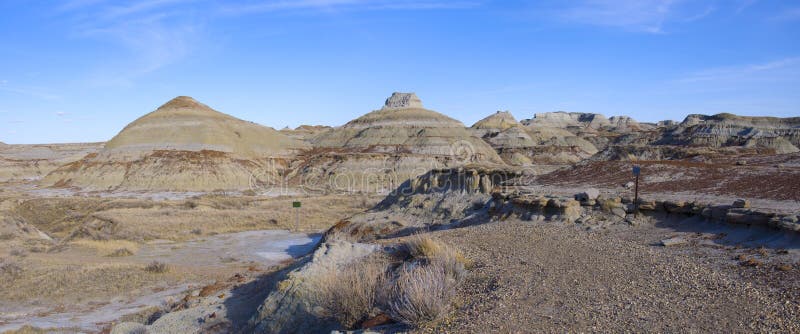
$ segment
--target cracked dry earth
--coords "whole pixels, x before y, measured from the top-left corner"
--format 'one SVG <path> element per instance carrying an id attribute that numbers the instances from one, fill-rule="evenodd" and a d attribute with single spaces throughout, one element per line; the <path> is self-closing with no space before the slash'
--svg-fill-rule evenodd
<path id="1" fill-rule="evenodd" d="M 432 331 L 457 333 L 602 332 L 771 332 L 800 333 L 800 275 L 796 263 L 790 272 L 780 272 L 770 268 L 744 268 L 731 258 L 741 249 L 734 247 L 702 247 L 695 244 L 668 248 L 652 244 L 672 230 L 648 226 L 618 228 L 602 232 L 591 232 L 567 225 L 513 221 L 504 221 L 435 233 L 443 240 L 457 246 L 470 258 L 476 261 L 476 267 L 460 287 L 456 299 L 457 308 L 447 320 Z"/>

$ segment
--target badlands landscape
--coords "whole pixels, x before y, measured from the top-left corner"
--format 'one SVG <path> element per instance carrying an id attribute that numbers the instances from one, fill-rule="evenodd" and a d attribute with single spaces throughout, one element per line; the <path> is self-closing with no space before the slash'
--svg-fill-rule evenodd
<path id="1" fill-rule="evenodd" d="M 469 126 L 443 112 L 429 110 L 415 93 L 392 93 L 380 107 L 340 126 L 312 125 L 277 130 L 228 115 L 187 96 L 178 96 L 130 123 L 105 143 L 0 145 L 0 333 L 238 333 L 617 332 L 800 332 L 800 118 L 749 117 L 730 114 L 688 115 L 682 120 L 645 123 L 626 116 L 557 112 L 517 115 L 500 110 Z M 638 185 L 632 169 L 640 169 Z"/>

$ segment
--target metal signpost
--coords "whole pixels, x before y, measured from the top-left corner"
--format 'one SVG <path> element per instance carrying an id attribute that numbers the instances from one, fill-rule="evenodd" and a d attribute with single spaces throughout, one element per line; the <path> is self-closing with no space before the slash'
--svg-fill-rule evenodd
<path id="1" fill-rule="evenodd" d="M 635 177 L 635 185 L 634 210 L 634 215 L 637 216 L 639 211 L 638 192 L 639 178 L 641 170 L 640 166 L 634 164 L 633 169 L 633 173 Z"/>
<path id="2" fill-rule="evenodd" d="M 294 201 L 292 204 L 293 209 L 294 207 L 295 213 L 295 230 L 296 232 L 299 231 L 299 211 L 301 207 L 301 202 L 299 201 Z"/>

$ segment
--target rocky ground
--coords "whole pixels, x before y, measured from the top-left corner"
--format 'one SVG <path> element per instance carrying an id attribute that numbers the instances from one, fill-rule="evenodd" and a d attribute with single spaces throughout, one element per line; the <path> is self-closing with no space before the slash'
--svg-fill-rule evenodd
<path id="1" fill-rule="evenodd" d="M 710 226 L 704 231 L 680 231 L 682 224 L 676 221 L 635 227 L 623 226 L 602 231 L 587 231 L 571 224 L 503 221 L 434 233 L 443 240 L 458 246 L 469 257 L 476 261 L 476 267 L 458 291 L 458 308 L 447 321 L 431 330 L 438 332 L 505 332 L 800 332 L 800 267 L 796 235 L 788 250 L 777 248 L 742 248 Z M 688 243 L 664 248 L 660 240 L 678 236 Z M 763 240 L 775 239 L 774 235 Z"/>
<path id="2" fill-rule="evenodd" d="M 529 186 L 550 186 L 554 187 L 587 186 L 622 189 L 622 185 L 633 181 L 632 166 L 638 164 L 641 168 L 640 191 L 644 193 L 691 193 L 701 195 L 745 197 L 755 199 L 767 199 L 800 202 L 800 194 L 797 190 L 800 186 L 800 153 L 760 156 L 726 156 L 700 161 L 679 160 L 669 161 L 588 161 L 551 173 L 526 180 Z"/>

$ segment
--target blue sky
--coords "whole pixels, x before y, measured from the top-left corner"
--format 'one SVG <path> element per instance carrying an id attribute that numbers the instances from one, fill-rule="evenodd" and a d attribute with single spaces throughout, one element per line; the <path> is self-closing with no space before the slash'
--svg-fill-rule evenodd
<path id="1" fill-rule="evenodd" d="M 0 142 L 16 143 L 84 142 L 109 140 L 128 123 L 177 95 L 190 95 L 220 111 L 275 128 L 305 124 L 339 125 L 380 106 L 392 91 L 415 91 L 428 107 L 470 124 L 497 110 L 510 110 L 518 119 L 531 118 L 534 113 L 560 110 L 632 116 L 640 121 L 680 120 L 690 113 L 713 114 L 723 112 L 751 115 L 800 116 L 800 1 L 577 0 L 573 1 L 409 0 L 261 0 L 239 1 L 205 0 L 148 0 L 134 1 L 76 0 L 56 1 L 0 0 Z"/>

